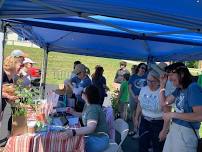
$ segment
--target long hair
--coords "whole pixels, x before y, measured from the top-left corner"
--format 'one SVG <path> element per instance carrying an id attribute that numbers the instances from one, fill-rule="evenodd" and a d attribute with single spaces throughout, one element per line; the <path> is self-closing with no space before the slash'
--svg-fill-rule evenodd
<path id="1" fill-rule="evenodd" d="M 185 63 L 179 62 L 175 63 L 174 63 L 168 66 L 166 69 L 167 72 L 177 73 L 180 85 L 182 85 L 183 89 L 186 89 L 193 81 L 193 77 L 186 66 L 183 64 Z"/>
<path id="2" fill-rule="evenodd" d="M 138 65 L 135 71 L 136 75 L 138 73 L 141 66 L 144 65 L 146 67 L 145 72 L 147 72 L 147 65 L 145 63 L 142 63 L 138 64 Z"/>
<path id="3" fill-rule="evenodd" d="M 104 71 L 103 67 L 99 66 L 97 68 L 96 66 L 95 72 L 92 76 L 93 79 L 98 79 L 102 76 Z"/>

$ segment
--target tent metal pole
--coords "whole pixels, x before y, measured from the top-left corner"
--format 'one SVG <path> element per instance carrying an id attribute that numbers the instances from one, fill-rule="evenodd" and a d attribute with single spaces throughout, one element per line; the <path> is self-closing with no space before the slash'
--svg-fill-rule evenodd
<path id="1" fill-rule="evenodd" d="M 40 92 L 40 98 L 43 99 L 45 98 L 46 82 L 47 68 L 48 60 L 49 46 L 49 44 L 47 44 L 47 46 L 45 50 L 44 51 L 43 68 L 42 66 L 42 70 L 41 77 Z"/>
<path id="2" fill-rule="evenodd" d="M 7 28 L 3 21 L 0 21 L 1 26 L 0 27 L 0 74 L 1 78 L 0 83 L 0 127 L 1 125 L 1 121 L 2 117 L 1 113 L 2 115 L 2 86 L 3 76 L 2 78 L 3 72 L 3 68 L 4 52 L 5 42 L 6 34 L 6 30 Z"/>

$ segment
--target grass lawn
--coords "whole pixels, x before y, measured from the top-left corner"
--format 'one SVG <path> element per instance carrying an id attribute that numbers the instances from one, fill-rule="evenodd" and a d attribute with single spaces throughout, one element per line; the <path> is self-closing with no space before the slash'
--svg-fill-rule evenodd
<path id="1" fill-rule="evenodd" d="M 106 76 L 108 86 L 111 88 L 116 71 L 119 67 L 119 64 L 120 60 L 114 59 L 103 58 L 95 57 L 83 56 L 70 54 L 60 53 L 50 52 L 49 55 L 48 63 L 47 78 L 47 83 L 52 84 L 56 84 L 63 83 L 64 79 L 68 77 L 72 70 L 74 61 L 79 60 L 83 63 L 88 67 L 90 68 L 91 74 L 94 72 L 94 67 L 99 64 L 103 66 L 105 71 L 104 72 L 105 78 Z M 41 67 L 41 65 L 43 57 L 43 53 L 42 49 L 36 48 L 23 47 L 19 46 L 13 46 L 9 45 L 5 47 L 5 56 L 9 55 L 12 50 L 15 49 L 20 49 L 26 53 L 27 53 L 28 57 L 37 62 L 37 66 Z M 128 70 L 130 70 L 132 64 L 128 64 Z"/>
<path id="2" fill-rule="evenodd" d="M 47 83 L 50 84 L 56 84 L 63 83 L 64 79 L 68 77 L 68 76 L 72 70 L 73 66 L 73 62 L 76 60 L 80 60 L 83 63 L 88 67 L 90 68 L 91 74 L 94 72 L 94 67 L 99 64 L 103 66 L 105 71 L 104 72 L 105 78 L 106 76 L 108 86 L 111 88 L 116 71 L 119 67 L 119 64 L 120 60 L 114 59 L 103 58 L 84 56 L 61 53 L 50 52 L 49 55 L 48 63 L 47 78 Z M 5 48 L 5 56 L 9 55 L 12 50 L 15 49 L 19 49 L 27 53 L 28 57 L 37 62 L 36 66 L 41 67 L 42 62 L 43 58 L 43 50 L 38 48 L 31 48 L 27 47 L 15 46 L 7 45 Z M 194 75 L 201 71 L 199 71 L 195 69 L 191 69 L 191 71 Z M 128 64 L 128 70 L 130 70 L 132 64 Z M 201 126 L 200 132 L 201 138 L 202 136 L 202 128 Z"/>

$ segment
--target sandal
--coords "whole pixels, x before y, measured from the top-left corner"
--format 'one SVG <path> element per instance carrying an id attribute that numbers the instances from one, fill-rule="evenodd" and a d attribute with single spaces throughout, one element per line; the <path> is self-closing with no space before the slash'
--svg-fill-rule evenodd
<path id="1" fill-rule="evenodd" d="M 136 131 L 129 131 L 128 135 L 131 136 L 135 135 L 136 133 Z"/>

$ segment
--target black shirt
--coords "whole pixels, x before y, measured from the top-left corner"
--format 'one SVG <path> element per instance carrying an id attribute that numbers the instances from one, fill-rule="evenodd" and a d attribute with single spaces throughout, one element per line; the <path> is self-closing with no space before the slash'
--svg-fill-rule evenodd
<path id="1" fill-rule="evenodd" d="M 10 81 L 6 73 L 5 72 L 4 70 L 3 72 L 3 81 L 2 79 L 3 84 L 8 83 L 13 83 L 13 79 L 10 79 Z M 4 111 L 4 109 L 6 106 L 7 102 L 6 101 L 7 99 L 2 97 L 2 111 Z"/>

